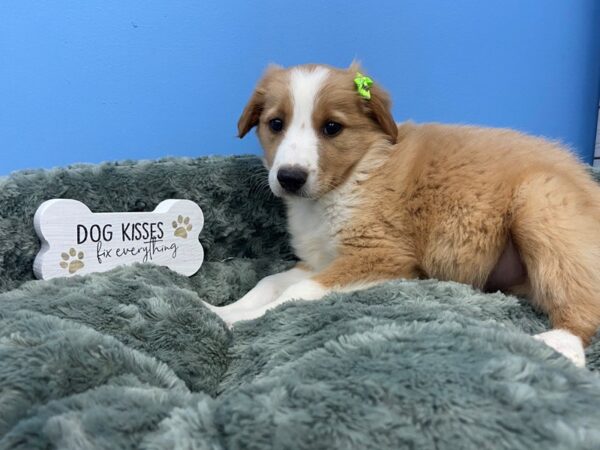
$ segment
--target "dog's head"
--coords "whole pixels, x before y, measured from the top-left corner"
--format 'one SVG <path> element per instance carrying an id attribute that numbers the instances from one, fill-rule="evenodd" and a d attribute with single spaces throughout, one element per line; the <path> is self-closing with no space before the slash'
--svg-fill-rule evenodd
<path id="1" fill-rule="evenodd" d="M 370 95 L 360 95 L 354 80 L 359 69 L 354 63 L 349 69 L 337 69 L 320 65 L 306 65 L 285 69 L 275 66 L 269 67 L 253 93 L 238 122 L 239 138 L 243 137 L 255 126 L 265 154 L 265 163 L 269 171 L 269 186 L 276 196 L 293 195 L 316 199 L 343 183 L 356 165 L 373 145 L 380 143 L 395 143 L 398 131 L 390 111 L 390 101 L 388 96 L 375 82 L 369 89 Z"/>

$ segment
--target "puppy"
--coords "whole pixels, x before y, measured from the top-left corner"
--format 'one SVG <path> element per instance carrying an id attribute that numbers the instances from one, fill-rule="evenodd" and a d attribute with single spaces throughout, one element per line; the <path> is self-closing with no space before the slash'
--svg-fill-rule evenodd
<path id="1" fill-rule="evenodd" d="M 329 293 L 363 289 L 390 279 L 432 278 L 466 283 L 483 290 L 499 290 L 524 296 L 548 315 L 555 330 L 536 336 L 578 364 L 584 365 L 583 345 L 589 343 L 600 324 L 600 190 L 581 163 L 559 144 L 509 130 L 435 124 L 395 123 L 390 110 L 390 98 L 377 83 L 366 86 L 356 64 L 345 70 L 315 64 L 288 68 L 268 67 L 237 123 L 240 139 L 255 126 L 263 149 L 271 191 L 286 202 L 292 245 L 301 262 L 294 269 L 264 278 L 238 302 L 225 307 L 211 308 L 229 324 L 258 317 L 268 310 L 292 299 L 317 300 Z"/>

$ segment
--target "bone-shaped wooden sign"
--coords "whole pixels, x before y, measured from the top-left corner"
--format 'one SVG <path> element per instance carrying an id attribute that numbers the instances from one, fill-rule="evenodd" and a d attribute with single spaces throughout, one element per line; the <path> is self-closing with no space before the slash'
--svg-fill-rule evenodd
<path id="1" fill-rule="evenodd" d="M 106 271 L 118 266 L 136 263 L 152 263 L 167 267 L 189 277 L 198 271 L 203 261 L 204 253 L 198 237 L 204 223 L 204 219 L 200 206 L 189 200 L 172 199 L 161 202 L 153 212 L 94 213 L 84 204 L 76 200 L 62 199 L 52 199 L 41 204 L 34 216 L 34 227 L 43 245 L 34 262 L 34 272 L 37 278 L 44 279 L 73 276 Z"/>

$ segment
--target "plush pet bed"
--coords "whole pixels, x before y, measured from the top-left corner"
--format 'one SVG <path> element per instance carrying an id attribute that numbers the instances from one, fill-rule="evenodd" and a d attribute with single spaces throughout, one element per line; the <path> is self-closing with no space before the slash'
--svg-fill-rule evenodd
<path id="1" fill-rule="evenodd" d="M 268 193 L 259 159 L 252 157 L 181 159 L 71 167 L 57 170 L 20 172 L 0 180 L 0 448 L 107 448 L 187 449 L 256 448 L 379 448 L 511 448 L 600 448 L 600 379 L 595 371 L 600 365 L 600 341 L 588 348 L 588 369 L 576 369 L 570 362 L 529 336 L 547 329 L 547 320 L 518 299 L 498 294 L 487 295 L 460 284 L 434 281 L 395 281 L 363 292 L 330 296 L 319 302 L 291 302 L 254 321 L 241 323 L 230 332 L 199 300 L 221 305 L 236 300 L 264 276 L 294 264 L 287 242 L 283 207 Z M 33 282 L 32 264 L 39 245 L 32 226 L 33 213 L 43 200 L 59 197 L 82 200 L 94 211 L 148 211 L 166 198 L 187 198 L 199 203 L 207 219 L 200 237 L 206 252 L 205 264 L 197 274 L 188 279 L 161 267 L 138 265 L 95 275 Z"/>

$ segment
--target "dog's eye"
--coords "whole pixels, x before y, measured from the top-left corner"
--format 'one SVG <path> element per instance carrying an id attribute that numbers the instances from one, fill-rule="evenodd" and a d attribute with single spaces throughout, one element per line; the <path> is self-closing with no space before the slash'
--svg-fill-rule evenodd
<path id="1" fill-rule="evenodd" d="M 278 118 L 274 118 L 269 121 L 269 128 L 270 128 L 272 132 L 277 133 L 281 132 L 283 128 L 283 122 L 282 120 Z"/>
<path id="2" fill-rule="evenodd" d="M 332 137 L 340 133 L 342 129 L 342 125 L 336 122 L 330 121 L 324 125 L 323 130 L 324 135 L 331 137 Z"/>

